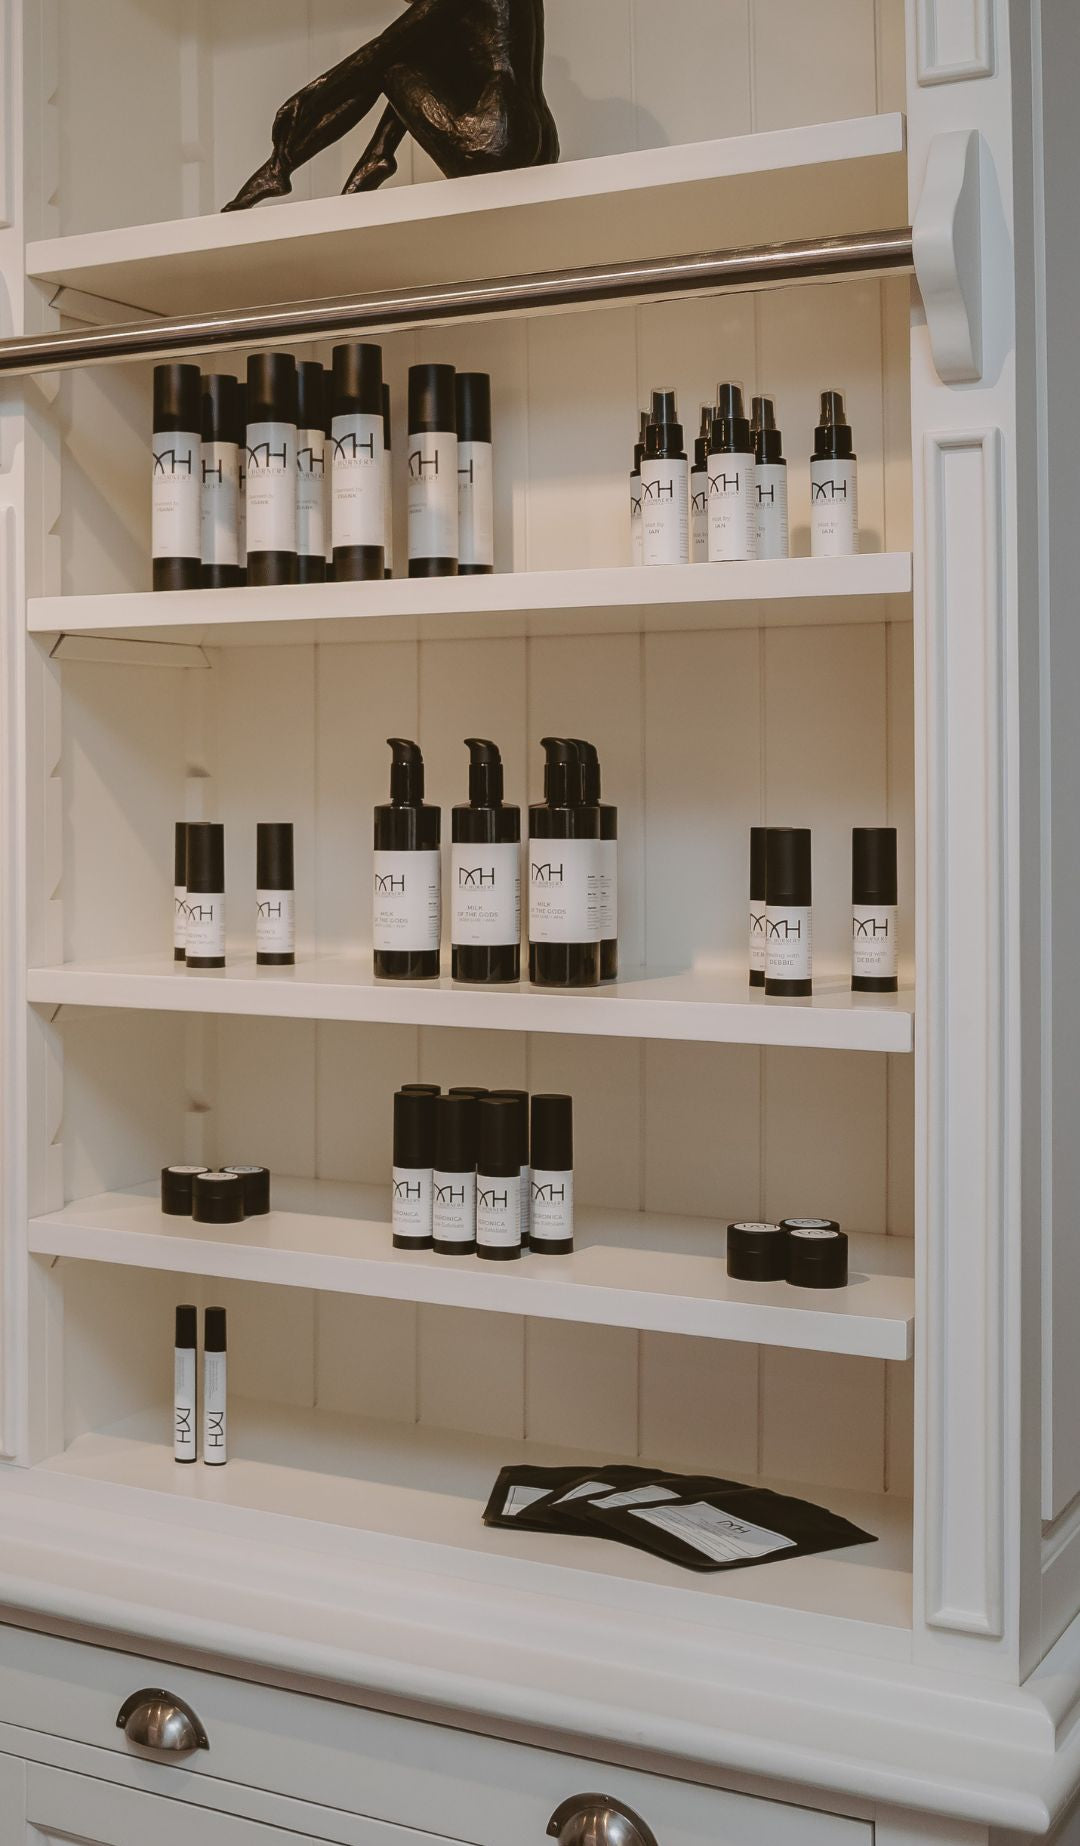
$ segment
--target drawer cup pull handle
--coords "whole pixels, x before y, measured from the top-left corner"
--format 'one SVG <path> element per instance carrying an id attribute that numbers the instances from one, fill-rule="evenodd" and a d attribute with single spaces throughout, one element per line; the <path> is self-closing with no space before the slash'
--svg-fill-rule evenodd
<path id="1" fill-rule="evenodd" d="M 209 1742 L 204 1727 L 192 1709 L 182 1700 L 165 1690 L 146 1688 L 132 1694 L 123 1704 L 116 1719 L 117 1727 L 123 1730 L 131 1743 L 150 1749 L 175 1755 L 188 1754 L 197 1749 L 209 1750 Z"/>
<path id="2" fill-rule="evenodd" d="M 556 1809 L 547 1826 L 547 1834 L 559 1842 L 559 1846 L 658 1846 L 650 1827 L 635 1813 L 603 1794 L 581 1794 L 569 1798 Z"/>

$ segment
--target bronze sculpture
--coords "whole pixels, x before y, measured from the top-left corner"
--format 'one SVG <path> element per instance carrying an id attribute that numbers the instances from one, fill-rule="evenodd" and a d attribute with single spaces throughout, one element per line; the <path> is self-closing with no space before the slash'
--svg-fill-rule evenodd
<path id="1" fill-rule="evenodd" d="M 395 152 L 409 132 L 447 176 L 453 177 L 556 162 L 560 151 L 557 130 L 542 89 L 544 38 L 543 0 L 406 0 L 407 11 L 376 37 L 289 98 L 274 117 L 272 152 L 224 209 L 238 210 L 291 191 L 291 173 L 356 126 L 383 96 L 387 105 L 371 141 L 347 180 L 344 192 L 374 190 L 396 170 Z"/>

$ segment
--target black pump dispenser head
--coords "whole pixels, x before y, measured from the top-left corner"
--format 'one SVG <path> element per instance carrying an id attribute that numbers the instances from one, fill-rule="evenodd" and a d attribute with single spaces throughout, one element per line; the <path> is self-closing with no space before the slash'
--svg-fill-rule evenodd
<path id="1" fill-rule="evenodd" d="M 598 752 L 595 745 L 587 741 L 579 739 L 570 740 L 578 752 L 582 765 L 583 789 L 583 797 L 587 805 L 598 805 L 601 798 L 601 770 Z"/>
<path id="2" fill-rule="evenodd" d="M 853 441 L 851 428 L 847 421 L 843 393 L 835 389 L 821 392 L 820 403 L 820 421 L 815 431 L 814 458 L 849 459 L 853 457 Z"/>
<path id="3" fill-rule="evenodd" d="M 673 389 L 652 391 L 650 415 L 645 438 L 645 455 L 651 459 L 680 456 L 683 452 L 683 429 L 678 420 L 677 395 Z"/>
<path id="4" fill-rule="evenodd" d="M 387 742 L 392 751 L 392 761 L 390 783 L 391 802 L 400 805 L 414 806 L 422 803 L 424 792 L 424 764 L 420 748 L 415 742 L 398 738 L 388 738 Z"/>
<path id="5" fill-rule="evenodd" d="M 544 797 L 547 805 L 557 807 L 580 805 L 583 800 L 583 767 L 578 749 L 570 740 L 550 737 L 540 740 L 546 755 Z"/>
<path id="6" fill-rule="evenodd" d="M 752 398 L 752 429 L 756 458 L 759 463 L 778 463 L 783 460 L 782 433 L 776 426 L 774 399 L 766 394 Z"/>
<path id="7" fill-rule="evenodd" d="M 752 449 L 750 424 L 745 412 L 742 385 L 736 382 L 718 384 L 716 405 L 711 434 L 711 447 L 715 452 L 746 452 Z"/>
<path id="8" fill-rule="evenodd" d="M 498 747 L 491 741 L 468 737 L 464 742 L 470 753 L 469 782 L 469 806 L 486 808 L 499 806 L 503 801 L 504 783 L 503 765 Z"/>

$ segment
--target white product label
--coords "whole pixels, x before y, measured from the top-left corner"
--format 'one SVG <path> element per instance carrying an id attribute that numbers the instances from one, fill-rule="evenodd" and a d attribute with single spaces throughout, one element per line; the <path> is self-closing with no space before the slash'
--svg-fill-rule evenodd
<path id="1" fill-rule="evenodd" d="M 449 1173 L 435 1169 L 433 1176 L 432 1228 L 434 1239 L 441 1243 L 470 1244 L 476 1239 L 476 1172 Z"/>
<path id="2" fill-rule="evenodd" d="M 519 843 L 473 844 L 458 842 L 453 844 L 451 869 L 452 903 L 451 941 L 455 946 L 494 946 L 517 945 L 521 936 L 520 849 Z"/>
<path id="3" fill-rule="evenodd" d="M 531 1174 L 531 1198 L 530 1239 L 534 1244 L 571 1240 L 574 1234 L 573 1171 L 552 1171 L 533 1168 Z"/>
<path id="4" fill-rule="evenodd" d="M 247 535 L 247 553 L 266 552 L 296 553 L 296 431 L 294 425 L 278 422 L 255 422 L 247 425 L 246 489 Z"/>
<path id="5" fill-rule="evenodd" d="M 295 893 L 291 890 L 256 890 L 256 952 L 266 954 L 292 954 L 295 950 Z"/>
<path id="6" fill-rule="evenodd" d="M 187 900 L 185 947 L 188 960 L 222 958 L 225 954 L 225 893 L 188 892 Z"/>
<path id="7" fill-rule="evenodd" d="M 187 918 L 186 895 L 186 888 L 177 884 L 174 888 L 174 949 L 184 949 L 186 945 L 186 922 Z"/>
<path id="8" fill-rule="evenodd" d="M 893 979 L 897 974 L 897 906 L 872 907 L 852 905 L 852 971 L 854 978 Z"/>
<path id="9" fill-rule="evenodd" d="M 334 548 L 383 546 L 385 538 L 385 514 L 384 505 L 386 466 L 383 456 L 383 420 L 381 414 L 351 413 L 334 417 L 332 423 L 332 539 Z"/>
<path id="10" fill-rule="evenodd" d="M 515 1485 L 510 1488 L 502 1510 L 504 1516 L 516 1517 L 539 1499 L 544 1498 L 549 1490 L 543 1487 L 538 1487 Z"/>
<path id="11" fill-rule="evenodd" d="M 767 938 L 766 909 L 764 901 L 751 899 L 749 910 L 749 963 L 750 971 L 764 974 L 766 967 Z"/>
<path id="12" fill-rule="evenodd" d="M 383 494 L 384 534 L 383 544 L 384 552 L 384 573 L 392 576 L 393 568 L 393 527 L 392 455 L 390 449 L 384 446 L 382 467 L 383 483 L 382 489 Z"/>
<path id="13" fill-rule="evenodd" d="M 438 951 L 441 937 L 441 887 L 440 854 L 437 849 L 418 851 L 375 850 L 373 870 L 373 947 L 379 951 Z"/>
<path id="14" fill-rule="evenodd" d="M 223 1352 L 204 1352 L 203 1457 L 205 1465 L 224 1465 L 227 1460 L 227 1355 Z"/>
<path id="15" fill-rule="evenodd" d="M 458 442 L 459 565 L 493 567 L 494 559 L 493 456 L 492 444 L 485 442 Z"/>
<path id="16" fill-rule="evenodd" d="M 606 1493 L 601 1497 L 591 1500 L 590 1504 L 602 1509 L 618 1509 L 638 1505 L 657 1504 L 666 1501 L 678 1499 L 678 1490 L 661 1486 L 657 1484 L 650 1484 L 637 1487 Z"/>
<path id="17" fill-rule="evenodd" d="M 643 562 L 642 492 L 640 474 L 631 476 L 630 489 L 630 518 L 631 564 L 639 567 Z"/>
<path id="18" fill-rule="evenodd" d="M 812 459 L 810 466 L 811 498 L 810 516 L 811 530 L 811 555 L 816 557 L 852 555 L 858 551 L 857 465 L 855 460 Z"/>
<path id="19" fill-rule="evenodd" d="M 326 550 L 326 521 L 325 512 L 326 490 L 326 439 L 324 431 L 315 429 L 297 429 L 297 552 L 299 556 L 324 558 Z"/>
<path id="20" fill-rule="evenodd" d="M 426 1241 L 431 1238 L 433 1225 L 433 1175 L 431 1169 L 410 1169 L 394 1166 L 392 1189 L 392 1232 L 394 1236 Z"/>
<path id="21" fill-rule="evenodd" d="M 476 1184 L 476 1236 L 478 1246 L 493 1248 L 521 1248 L 521 1176 L 497 1177 L 478 1174 Z"/>
<path id="22" fill-rule="evenodd" d="M 789 1221 L 789 1235 L 807 1240 L 837 1239 L 837 1234 L 831 1227 L 818 1224 L 801 1224 L 797 1221 Z"/>
<path id="23" fill-rule="evenodd" d="M 708 470 L 708 555 L 711 562 L 739 561 L 753 558 L 755 554 L 756 530 L 756 465 L 752 455 L 740 452 L 710 454 Z"/>
<path id="24" fill-rule="evenodd" d="M 684 459 L 643 460 L 641 469 L 643 563 L 649 566 L 678 564 L 689 562 L 689 534 L 688 465 Z"/>
<path id="25" fill-rule="evenodd" d="M 185 431 L 155 432 L 152 444 L 152 555 L 154 559 L 201 559 L 201 437 L 197 432 Z"/>
<path id="26" fill-rule="evenodd" d="M 205 442 L 202 447 L 201 478 L 201 552 L 203 564 L 235 566 L 238 560 L 237 537 L 239 478 L 239 452 L 236 444 L 229 442 Z"/>
<path id="27" fill-rule="evenodd" d="M 709 486 L 707 469 L 693 469 L 690 475 L 690 505 L 691 561 L 699 562 L 708 561 L 708 492 Z"/>
<path id="28" fill-rule="evenodd" d="M 725 1563 L 765 1557 L 794 1547 L 795 1540 L 740 1520 L 706 1501 L 684 1506 L 633 1510 L 632 1516 L 655 1525 L 715 1562 Z"/>
<path id="29" fill-rule="evenodd" d="M 789 554 L 787 467 L 773 462 L 756 465 L 755 497 L 756 501 L 756 556 L 761 559 L 786 558 Z"/>
<path id="30" fill-rule="evenodd" d="M 456 559 L 458 554 L 458 444 L 456 432 L 427 432 L 410 434 L 408 465 L 408 535 L 410 560 L 439 559 Z"/>
<path id="31" fill-rule="evenodd" d="M 246 498 L 247 464 L 246 447 L 242 444 L 238 449 L 237 518 L 237 563 L 242 568 L 246 567 L 247 549 L 247 517 Z"/>
<path id="32" fill-rule="evenodd" d="M 177 1347 L 175 1351 L 174 1366 L 174 1458 L 178 1461 L 194 1461 L 197 1453 L 196 1405 L 196 1353 L 194 1349 Z"/>
<path id="33" fill-rule="evenodd" d="M 766 980 L 802 981 L 812 979 L 812 912 L 810 907 L 785 907 L 768 905 L 766 911 Z"/>
<path id="34" fill-rule="evenodd" d="M 553 1500 L 552 1505 L 562 1505 L 604 1490 L 609 1484 L 601 1481 L 584 1481 L 577 1484 Z"/>
<path id="35" fill-rule="evenodd" d="M 603 941 L 602 929 L 604 865 L 603 842 L 593 839 L 531 839 L 529 845 L 529 937 L 534 944 L 573 944 Z"/>
<path id="36" fill-rule="evenodd" d="M 603 840 L 599 842 L 600 852 L 601 876 L 600 902 L 601 908 L 601 939 L 606 942 L 618 939 L 618 840 Z"/>

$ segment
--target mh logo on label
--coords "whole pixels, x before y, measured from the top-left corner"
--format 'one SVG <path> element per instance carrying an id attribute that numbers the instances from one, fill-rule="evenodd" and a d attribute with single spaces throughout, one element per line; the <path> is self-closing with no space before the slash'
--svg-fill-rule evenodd
<path id="1" fill-rule="evenodd" d="M 193 471 L 193 455 L 190 449 L 185 455 L 172 448 L 153 452 L 153 473 L 165 476 L 183 473 L 190 477 Z"/>
<path id="2" fill-rule="evenodd" d="M 757 912 L 751 911 L 750 918 L 750 927 L 752 935 L 764 935 L 766 932 L 766 917 L 764 912 Z"/>
<path id="3" fill-rule="evenodd" d="M 506 1209 L 508 1204 L 508 1192 L 499 1193 L 494 1189 L 478 1189 L 478 1204 L 485 1209 Z"/>
<path id="4" fill-rule="evenodd" d="M 674 499 L 674 479 L 669 479 L 666 483 L 658 481 L 643 484 L 642 495 L 643 501 L 657 502 Z"/>
<path id="5" fill-rule="evenodd" d="M 739 474 L 729 475 L 725 473 L 717 473 L 709 478 L 709 494 L 739 494 L 741 490 L 741 478 Z"/>
<path id="6" fill-rule="evenodd" d="M 192 1418 L 192 1412 L 190 1408 L 177 1406 L 175 1410 L 175 1436 L 184 1443 L 193 1439 Z"/>
<path id="7" fill-rule="evenodd" d="M 421 451 L 418 449 L 411 452 L 408 458 L 408 465 L 409 477 L 414 480 L 437 479 L 440 473 L 439 458 L 439 452 L 437 448 L 432 458 L 424 457 Z"/>
<path id="8" fill-rule="evenodd" d="M 273 449 L 267 440 L 252 448 L 248 447 L 246 451 L 253 470 L 266 472 L 270 470 L 273 462 L 279 462 L 282 472 L 286 468 L 288 460 L 288 446 L 285 442 L 280 449 Z"/>
<path id="9" fill-rule="evenodd" d="M 207 1415 L 205 1435 L 205 1447 L 214 1449 L 225 1447 L 224 1427 L 225 1412 L 221 1411 L 210 1411 Z"/>
<path id="10" fill-rule="evenodd" d="M 557 865 L 533 863 L 531 869 L 532 882 L 541 885 L 551 885 L 563 883 L 564 868 L 562 864 Z"/>
<path id="11" fill-rule="evenodd" d="M 268 900 L 258 901 L 257 908 L 258 919 L 267 920 L 274 918 L 281 920 L 283 909 L 282 903 L 273 904 Z"/>
<path id="12" fill-rule="evenodd" d="M 378 895 L 405 895 L 405 877 L 388 874 L 383 875 L 375 874 L 375 890 Z"/>
<path id="13" fill-rule="evenodd" d="M 208 923 L 214 921 L 214 904 L 197 904 L 189 901 L 187 908 L 187 915 L 190 920 L 197 923 Z"/>
<path id="14" fill-rule="evenodd" d="M 801 921 L 793 923 L 786 919 L 776 921 L 767 919 L 767 932 L 769 940 L 793 940 L 801 938 Z"/>
<path id="15" fill-rule="evenodd" d="M 775 504 L 775 486 L 765 486 L 758 484 L 757 489 L 758 505 Z"/>
<path id="16" fill-rule="evenodd" d="M 853 919 L 853 936 L 860 938 L 888 938 L 889 932 L 889 924 L 888 919 L 879 921 L 873 918 L 860 919 Z"/>
<path id="17" fill-rule="evenodd" d="M 487 869 L 482 867 L 470 868 L 458 866 L 458 878 L 459 888 L 470 888 L 493 887 L 495 883 L 495 868 Z"/>
<path id="18" fill-rule="evenodd" d="M 466 487 L 471 487 L 475 485 L 475 464 L 471 460 L 466 464 L 459 464 L 458 470 L 459 484 Z"/>
<path id="19" fill-rule="evenodd" d="M 545 1204 L 563 1203 L 565 1199 L 565 1190 L 564 1186 L 551 1183 L 538 1184 L 534 1179 L 532 1183 L 532 1197 L 534 1202 Z"/>
<path id="20" fill-rule="evenodd" d="M 220 486 L 223 482 L 223 465 L 220 461 L 216 464 L 210 464 L 203 460 L 202 465 L 202 478 L 204 486 L 213 479 Z"/>
<path id="21" fill-rule="evenodd" d="M 312 447 L 306 447 L 298 450 L 297 455 L 298 471 L 302 474 L 323 476 L 325 471 L 324 450 L 315 451 Z"/>
<path id="22" fill-rule="evenodd" d="M 374 460 L 374 434 L 365 439 L 352 432 L 341 437 L 331 437 L 334 453 L 333 460 L 345 463 L 367 460 Z"/>
<path id="23" fill-rule="evenodd" d="M 691 508 L 694 513 L 704 513 L 707 509 L 707 492 L 703 490 L 698 490 L 693 494 L 691 502 Z"/>
<path id="24" fill-rule="evenodd" d="M 419 1201 L 421 1197 L 421 1186 L 419 1182 L 410 1182 L 402 1180 L 394 1182 L 394 1200 L 399 1201 Z"/>
<path id="25" fill-rule="evenodd" d="M 456 1187 L 451 1184 L 435 1186 L 435 1198 L 437 1203 L 442 1206 L 464 1206 L 465 1200 L 465 1189 Z"/>
<path id="26" fill-rule="evenodd" d="M 847 481 L 838 482 L 833 480 L 812 483 L 812 497 L 814 501 L 823 501 L 846 500 L 848 496 L 848 485 Z"/>

